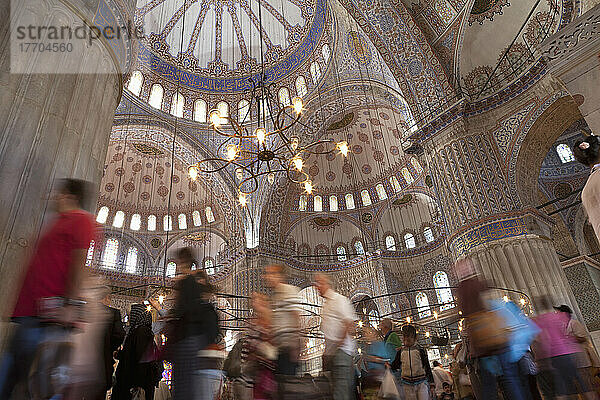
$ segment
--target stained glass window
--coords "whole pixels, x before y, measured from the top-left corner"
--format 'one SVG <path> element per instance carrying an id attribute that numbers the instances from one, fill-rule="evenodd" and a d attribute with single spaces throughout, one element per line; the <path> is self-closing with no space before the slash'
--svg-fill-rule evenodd
<path id="1" fill-rule="evenodd" d="M 194 212 L 193 210 L 192 217 L 194 226 L 201 226 L 201 219 L 200 212 L 196 210 Z"/>
<path id="2" fill-rule="evenodd" d="M 357 240 L 354 244 L 355 249 L 357 254 L 362 255 L 366 254 L 365 253 L 364 246 L 362 242 L 363 241 Z"/>
<path id="3" fill-rule="evenodd" d="M 172 261 L 168 263 L 166 269 L 166 276 L 171 278 L 175 277 L 176 273 L 176 263 Z"/>
<path id="4" fill-rule="evenodd" d="M 166 231 L 171 231 L 172 229 L 172 219 L 170 215 L 165 215 L 163 218 L 163 230 Z"/>
<path id="5" fill-rule="evenodd" d="M 98 213 L 96 220 L 98 223 L 102 223 L 102 224 L 106 223 L 108 216 L 109 212 L 109 208 L 105 206 L 101 207 Z"/>
<path id="6" fill-rule="evenodd" d="M 299 203 L 298 207 L 299 211 L 306 211 L 307 203 L 307 198 L 305 195 L 301 195 L 299 198 Z"/>
<path id="7" fill-rule="evenodd" d="M 130 247 L 128 250 L 126 261 L 126 266 L 125 271 L 128 273 L 135 273 L 137 268 L 138 252 L 138 248 L 136 247 Z"/>
<path id="8" fill-rule="evenodd" d="M 404 239 L 405 245 L 407 249 L 411 249 L 416 247 L 416 243 L 414 235 L 411 233 L 407 233 L 404 235 Z"/>
<path id="9" fill-rule="evenodd" d="M 398 180 L 396 176 L 392 176 L 391 178 L 390 176 L 390 183 L 395 192 L 399 192 L 401 189 L 401 187 Z"/>
<path id="10" fill-rule="evenodd" d="M 341 246 L 338 246 L 336 250 L 337 256 L 338 261 L 346 261 L 347 257 L 346 255 L 346 251 L 345 247 L 340 245 Z"/>
<path id="11" fill-rule="evenodd" d="M 297 95 L 300 97 L 305 97 L 308 92 L 305 78 L 302 76 L 298 76 L 295 83 Z"/>
<path id="12" fill-rule="evenodd" d="M 205 212 L 206 218 L 209 224 L 215 221 L 215 218 L 211 207 L 209 206 L 210 207 L 206 207 Z"/>
<path id="13" fill-rule="evenodd" d="M 247 100 L 243 99 L 239 101 L 238 106 L 238 120 L 241 124 L 242 123 L 246 121 L 249 120 L 249 116 L 250 104 Z"/>
<path id="14" fill-rule="evenodd" d="M 205 271 L 208 275 L 212 275 L 215 273 L 214 262 L 212 259 L 208 258 L 206 260 L 205 258 L 204 265 Z"/>
<path id="15" fill-rule="evenodd" d="M 106 241 L 106 243 L 102 257 L 102 265 L 104 268 L 113 269 L 115 268 L 118 259 L 119 241 L 115 238 L 111 238 Z"/>
<path id="16" fill-rule="evenodd" d="M 361 193 L 361 198 L 363 206 L 368 206 L 372 204 L 372 202 L 368 190 L 362 190 Z"/>
<path id="17" fill-rule="evenodd" d="M 329 210 L 332 211 L 338 211 L 338 199 L 336 195 L 331 195 L 329 198 Z"/>
<path id="18" fill-rule="evenodd" d="M 413 183 L 414 181 L 414 179 L 411 174 L 407 167 L 403 168 L 402 168 L 401 172 L 405 180 L 409 185 Z"/>
<path id="19" fill-rule="evenodd" d="M 376 191 L 379 198 L 379 200 L 384 200 L 388 198 L 384 185 L 380 183 L 376 185 Z"/>
<path id="20" fill-rule="evenodd" d="M 388 235 L 387 237 L 386 235 L 385 241 L 386 249 L 390 251 L 396 251 L 396 243 L 395 239 L 392 235 Z"/>
<path id="21" fill-rule="evenodd" d="M 288 88 L 286 87 L 281 87 L 278 93 L 279 99 L 279 101 L 282 106 L 286 106 L 291 105 L 290 93 Z"/>
<path id="22" fill-rule="evenodd" d="M 453 300 L 453 296 L 451 291 L 448 276 L 445 272 L 439 271 L 434 274 L 433 281 L 436 292 L 438 303 L 443 304 L 440 308 L 440 311 L 446 310 L 454 307 Z"/>
<path id="23" fill-rule="evenodd" d="M 354 199 L 353 194 L 349 194 L 351 193 L 345 195 L 346 210 L 347 209 L 354 209 L 355 207 Z"/>
<path id="24" fill-rule="evenodd" d="M 180 118 L 183 117 L 185 99 L 183 95 L 178 92 L 173 95 L 173 96 L 171 104 L 171 108 L 170 113 L 175 116 Z"/>
<path id="25" fill-rule="evenodd" d="M 154 215 L 150 215 L 148 216 L 147 227 L 148 231 L 155 231 L 156 229 L 156 222 L 157 224 L 156 216 Z"/>
<path id="26" fill-rule="evenodd" d="M 433 242 L 434 240 L 434 236 L 431 227 L 425 227 L 423 234 L 426 242 L 429 243 Z"/>
<path id="27" fill-rule="evenodd" d="M 134 95 L 139 96 L 140 93 L 142 88 L 143 82 L 143 76 L 141 72 L 137 70 L 133 72 L 131 76 L 128 84 L 127 89 L 134 94 Z"/>
<path id="28" fill-rule="evenodd" d="M 329 60 L 331 53 L 329 45 L 327 43 L 323 45 L 322 50 L 322 54 L 325 64 L 327 64 Z"/>
<path id="29" fill-rule="evenodd" d="M 187 220 L 186 215 L 182 213 L 178 215 L 178 225 L 179 229 L 183 230 L 187 229 Z"/>
<path id="30" fill-rule="evenodd" d="M 423 168 L 420 163 L 416 158 L 411 158 L 411 163 L 415 169 L 419 174 L 423 172 Z"/>
<path id="31" fill-rule="evenodd" d="M 140 229 L 141 227 L 141 215 L 139 214 L 133 214 L 131 218 L 130 225 L 130 229 L 136 231 Z"/>
<path id="32" fill-rule="evenodd" d="M 319 80 L 321 76 L 321 70 L 320 66 L 318 62 L 313 62 L 310 67 L 311 76 L 314 84 L 317 85 Z"/>
<path id="33" fill-rule="evenodd" d="M 379 321 L 379 313 L 376 311 L 378 310 L 371 310 L 368 315 L 369 323 L 373 328 L 378 329 Z"/>
<path id="34" fill-rule="evenodd" d="M 86 259 L 86 266 L 90 266 L 92 265 L 94 250 L 95 243 L 93 239 L 90 243 L 87 254 Z"/>
<path id="35" fill-rule="evenodd" d="M 318 195 L 314 196 L 314 211 L 317 212 L 321 212 L 322 210 L 322 197 Z"/>
<path id="36" fill-rule="evenodd" d="M 571 149 L 568 145 L 563 143 L 564 144 L 559 144 L 556 149 L 557 152 L 560 159 L 563 164 L 575 161 L 575 158 L 573 153 Z"/>
<path id="37" fill-rule="evenodd" d="M 430 308 L 428 299 L 426 294 L 422 292 L 418 292 L 415 299 L 418 311 L 418 314 L 419 318 L 423 318 L 431 316 L 431 310 Z"/>
<path id="38" fill-rule="evenodd" d="M 207 104 L 204 100 L 200 99 L 199 99 L 195 101 L 194 106 L 194 120 L 197 122 L 206 122 L 207 120 Z"/>
<path id="39" fill-rule="evenodd" d="M 171 362 L 163 361 L 163 368 L 162 379 L 169 388 L 170 389 L 171 389 L 172 379 L 172 366 Z"/>
<path id="40" fill-rule="evenodd" d="M 221 101 L 216 106 L 216 107 L 219 112 L 221 119 L 220 123 L 223 125 L 228 124 L 229 120 L 225 117 L 229 117 L 229 105 L 227 102 Z"/>
<path id="41" fill-rule="evenodd" d="M 117 211 L 115 214 L 113 221 L 113 227 L 118 228 L 122 228 L 124 223 L 125 217 L 125 215 L 123 211 Z"/>
<path id="42" fill-rule="evenodd" d="M 154 84 L 151 89 L 149 98 L 148 103 L 153 107 L 157 109 L 161 109 L 162 105 L 163 97 L 163 87 L 159 84 Z"/>

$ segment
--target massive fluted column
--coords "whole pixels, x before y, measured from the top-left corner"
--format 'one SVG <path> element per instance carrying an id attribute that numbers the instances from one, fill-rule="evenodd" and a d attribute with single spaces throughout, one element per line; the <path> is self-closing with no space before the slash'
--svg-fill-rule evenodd
<path id="1" fill-rule="evenodd" d="M 43 74 L 11 73 L 11 38 L 9 33 L 10 1 L 2 1 L 0 7 L 0 290 L 3 296 L 2 315 L 12 308 L 14 293 L 19 286 L 19 280 L 24 264 L 24 258 L 31 249 L 44 223 L 51 214 L 50 192 L 56 179 L 67 177 L 81 178 L 99 184 L 102 173 L 113 116 L 120 97 L 122 85 L 122 63 L 119 57 L 132 57 L 125 46 L 125 53 L 118 54 L 103 41 L 97 40 L 77 54 L 64 54 L 56 58 L 67 62 L 74 72 L 86 70 L 93 73 L 71 73 Z M 25 8 L 27 2 L 13 1 L 13 24 L 16 16 L 31 12 L 34 19 L 48 25 L 64 25 L 85 20 L 94 21 L 94 10 L 102 10 L 104 20 L 109 17 L 106 2 L 86 1 L 87 9 L 77 1 L 40 0 L 38 6 Z M 33 72 L 39 66 L 32 63 L 24 66 Z M 130 5 L 120 10 L 132 10 Z"/>
<path id="2" fill-rule="evenodd" d="M 462 120 L 458 120 L 427 145 L 431 158 L 429 162 L 441 204 L 445 204 L 444 211 L 449 233 L 449 245 L 455 259 L 470 257 L 479 271 L 496 286 L 520 290 L 531 296 L 548 294 L 554 302 L 571 304 L 578 313 L 578 307 L 551 240 L 551 220 L 537 210 L 523 208 L 516 194 L 509 186 L 496 149 L 494 140 L 486 133 L 476 132 L 477 128 L 469 126 Z"/>

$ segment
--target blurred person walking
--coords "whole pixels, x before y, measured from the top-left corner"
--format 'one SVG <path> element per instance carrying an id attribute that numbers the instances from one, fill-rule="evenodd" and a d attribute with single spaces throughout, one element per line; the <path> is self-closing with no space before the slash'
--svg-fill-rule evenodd
<path id="1" fill-rule="evenodd" d="M 325 340 L 325 349 L 323 357 L 323 370 L 331 372 L 332 400 L 350 400 L 354 386 L 355 371 L 353 361 L 353 356 L 356 350 L 356 343 L 353 337 L 358 317 L 349 299 L 333 290 L 329 279 L 326 275 L 319 273 L 314 278 L 316 287 L 319 293 L 324 299 L 321 318 L 321 327 Z"/>
<path id="2" fill-rule="evenodd" d="M 110 307 L 110 288 L 106 286 L 105 289 L 105 296 L 102 301 L 105 310 L 108 315 L 108 319 L 103 336 L 103 344 L 104 379 L 105 385 L 104 396 L 100 397 L 99 400 L 106 398 L 106 392 L 110 390 L 113 384 L 113 377 L 115 365 L 115 357 L 118 350 L 123 343 L 125 336 L 125 331 L 122 320 L 120 310 Z"/>
<path id="3" fill-rule="evenodd" d="M 432 373 L 434 380 L 436 397 L 439 398 L 444 391 L 444 384 L 447 383 L 452 387 L 453 383 L 453 378 L 449 371 L 443 368 L 443 366 L 437 360 L 433 362 L 433 366 Z"/>
<path id="4" fill-rule="evenodd" d="M 277 348 L 274 346 L 271 331 L 272 327 L 272 313 L 265 295 L 257 293 L 253 293 L 252 298 L 252 307 L 254 313 L 247 340 L 248 352 L 248 369 L 253 378 L 253 389 L 252 394 L 254 400 L 274 400 L 277 396 L 277 384 L 275 380 L 275 373 L 277 357 Z"/>
<path id="5" fill-rule="evenodd" d="M 72 179 L 65 179 L 60 181 L 58 188 L 53 198 L 53 205 L 58 215 L 36 244 L 33 254 L 25 271 L 25 275 L 11 319 L 17 326 L 0 364 L 0 398 L 9 399 L 15 388 L 26 384 L 30 368 L 38 345 L 43 341 L 50 330 L 55 329 L 56 325 L 63 325 L 68 314 L 67 299 L 75 299 L 79 297 L 79 289 L 83 280 L 85 263 L 88 249 L 96 234 L 96 226 L 93 215 L 83 210 L 82 206 L 87 203 L 89 190 L 88 183 L 80 180 Z"/>
<path id="6" fill-rule="evenodd" d="M 457 343 L 453 350 L 453 359 L 450 365 L 450 370 L 454 383 L 454 390 L 457 400 L 473 400 L 474 398 L 472 386 L 467 367 L 467 351 L 465 341 Z"/>
<path id="7" fill-rule="evenodd" d="M 117 355 L 119 362 L 117 367 L 115 384 L 112 391 L 112 400 L 131 400 L 134 392 L 142 389 L 146 399 L 152 399 L 162 373 L 161 363 L 156 360 L 157 350 L 152 329 L 152 316 L 144 304 L 132 304 L 129 319 L 130 326 L 122 348 Z"/>

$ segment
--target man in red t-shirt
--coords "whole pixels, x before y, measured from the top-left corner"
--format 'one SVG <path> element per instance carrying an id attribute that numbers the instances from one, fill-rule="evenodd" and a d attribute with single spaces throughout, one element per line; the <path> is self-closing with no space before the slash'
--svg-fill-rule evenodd
<path id="1" fill-rule="evenodd" d="M 73 299 L 78 297 L 78 290 L 84 274 L 88 248 L 96 233 L 96 224 L 92 215 L 81 209 L 86 200 L 87 182 L 73 179 L 63 179 L 54 198 L 55 207 L 58 215 L 38 242 L 28 266 L 12 317 L 18 325 L 8 350 L 3 356 L 0 368 L 0 399 L 9 398 L 16 385 L 26 380 L 37 346 L 43 341 L 47 328 L 39 317 L 40 304 L 47 298 Z"/>

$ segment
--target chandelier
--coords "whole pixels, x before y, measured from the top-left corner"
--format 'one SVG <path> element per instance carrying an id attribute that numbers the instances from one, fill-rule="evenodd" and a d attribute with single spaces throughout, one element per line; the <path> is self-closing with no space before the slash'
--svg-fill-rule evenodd
<path id="1" fill-rule="evenodd" d="M 238 181 L 239 201 L 242 206 L 246 206 L 246 196 L 259 189 L 261 178 L 266 176 L 268 183 L 274 183 L 276 174 L 283 174 L 289 180 L 302 186 L 307 193 L 313 193 L 313 183 L 305 169 L 305 162 L 311 154 L 328 154 L 337 151 L 345 157 L 349 152 L 349 147 L 346 141 L 335 142 L 330 139 L 311 141 L 303 139 L 292 133 L 299 123 L 303 110 L 303 100 L 299 97 L 294 97 L 289 105 L 276 101 L 271 89 L 272 85 L 262 75 L 257 81 L 249 79 L 252 85 L 251 98 L 245 116 L 240 116 L 241 121 L 237 121 L 229 115 L 221 115 L 220 110 L 212 110 L 209 115 L 209 121 L 214 131 L 224 140 L 218 147 L 214 157 L 205 158 L 190 166 L 188 171 L 191 179 L 196 180 L 200 173 L 214 173 L 230 167 Z M 254 121 L 243 122 L 248 116 L 255 117 Z"/>

